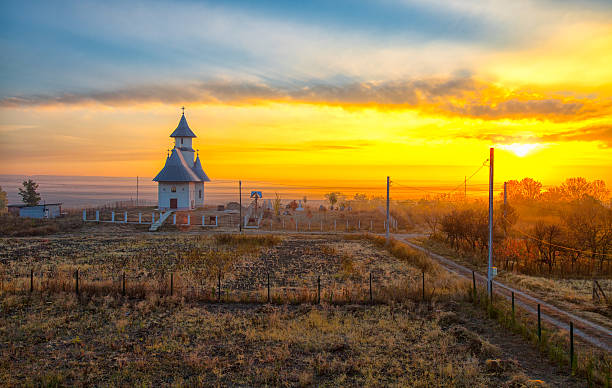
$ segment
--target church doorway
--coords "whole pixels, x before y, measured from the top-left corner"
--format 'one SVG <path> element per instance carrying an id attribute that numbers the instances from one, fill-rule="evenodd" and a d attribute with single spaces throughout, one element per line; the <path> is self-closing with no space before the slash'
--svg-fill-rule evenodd
<path id="1" fill-rule="evenodd" d="M 177 200 L 176 198 L 172 198 L 171 200 L 170 198 L 170 208 L 173 209 L 177 209 L 178 205 L 177 207 Z"/>

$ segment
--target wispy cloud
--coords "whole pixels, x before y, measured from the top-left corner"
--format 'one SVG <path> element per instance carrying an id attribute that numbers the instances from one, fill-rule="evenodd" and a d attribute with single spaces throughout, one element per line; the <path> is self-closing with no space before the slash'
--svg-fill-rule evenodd
<path id="1" fill-rule="evenodd" d="M 354 108 L 397 109 L 413 109 L 432 114 L 477 118 L 485 120 L 512 119 L 540 119 L 560 122 L 577 120 L 587 117 L 610 115 L 612 101 L 570 96 L 566 93 L 536 93 L 530 90 L 510 89 L 469 77 L 452 77 L 448 78 L 433 78 L 399 81 L 371 82 L 356 82 L 337 84 L 318 82 L 300 86 L 278 86 L 257 82 L 210 81 L 179 85 L 167 85 L 161 86 L 149 85 L 106 91 L 96 91 L 85 93 L 67 93 L 56 95 L 35 95 L 0 98 L 0 108 L 99 104 L 112 106 L 153 103 L 174 104 L 236 104 L 276 102 L 318 104 Z"/>

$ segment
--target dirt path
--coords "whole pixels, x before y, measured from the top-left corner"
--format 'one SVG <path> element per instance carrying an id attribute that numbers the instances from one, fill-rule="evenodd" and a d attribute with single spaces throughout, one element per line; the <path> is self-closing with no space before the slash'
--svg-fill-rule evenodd
<path id="1" fill-rule="evenodd" d="M 537 316 L 537 305 L 540 304 L 541 308 L 541 315 L 543 320 L 556 327 L 565 330 L 569 330 L 569 322 L 574 322 L 574 334 L 586 342 L 612 354 L 612 331 L 569 312 L 560 309 L 522 291 L 508 286 L 493 279 L 493 292 L 510 300 L 514 291 L 515 303 L 526 311 Z M 432 252 L 420 246 L 409 241 L 410 236 L 402 235 L 395 235 L 397 239 L 437 260 L 446 269 L 467 279 L 472 279 L 472 270 L 455 262 L 450 259 Z M 486 276 L 474 272 L 475 277 L 477 282 L 486 286 Z"/>

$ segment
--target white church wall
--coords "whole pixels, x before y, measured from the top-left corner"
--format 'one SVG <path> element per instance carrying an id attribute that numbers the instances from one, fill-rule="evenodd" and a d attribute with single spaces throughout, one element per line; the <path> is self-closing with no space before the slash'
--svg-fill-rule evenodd
<path id="1" fill-rule="evenodd" d="M 170 199 L 177 198 L 177 209 L 191 209 L 192 192 L 191 188 L 192 182 L 160 182 L 158 185 L 158 205 L 162 210 L 170 209 Z M 173 186 L 176 190 L 174 193 L 172 190 Z"/>

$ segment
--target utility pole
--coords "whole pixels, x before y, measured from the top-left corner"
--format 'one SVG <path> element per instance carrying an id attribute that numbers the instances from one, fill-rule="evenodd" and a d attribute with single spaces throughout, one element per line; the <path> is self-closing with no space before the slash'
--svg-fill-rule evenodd
<path id="1" fill-rule="evenodd" d="M 137 175 L 136 184 L 137 182 L 136 190 L 137 188 L 136 193 L 136 205 L 138 208 L 139 202 L 139 178 Z"/>
<path id="2" fill-rule="evenodd" d="M 492 146 L 490 149 L 489 168 L 490 166 L 489 177 L 489 229 L 488 252 L 488 256 L 487 287 L 488 293 L 491 298 L 491 293 L 492 277 L 492 264 L 493 224 L 493 189 L 494 167 L 494 149 Z"/>
<path id="3" fill-rule="evenodd" d="M 389 243 L 389 230 L 390 208 L 389 189 L 390 183 L 390 179 L 388 175 L 387 178 L 387 197 L 386 206 L 387 204 L 386 211 L 386 242 Z"/>
<path id="4" fill-rule="evenodd" d="M 242 183 L 240 179 L 239 181 L 239 222 L 239 231 L 242 232 L 242 200 L 241 189 Z"/>

